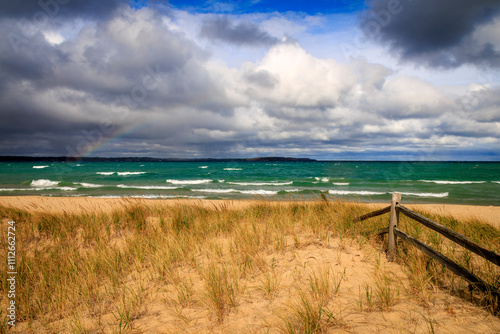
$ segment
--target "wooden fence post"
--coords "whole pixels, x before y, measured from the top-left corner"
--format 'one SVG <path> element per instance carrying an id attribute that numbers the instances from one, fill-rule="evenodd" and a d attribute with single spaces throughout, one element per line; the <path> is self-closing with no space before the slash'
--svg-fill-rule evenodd
<path id="1" fill-rule="evenodd" d="M 401 193 L 393 193 L 391 203 L 390 220 L 388 238 L 388 245 L 387 260 L 391 262 L 395 260 L 396 244 L 396 237 L 394 231 L 394 229 L 398 227 L 399 219 L 399 215 L 396 209 L 396 205 L 400 204 L 401 200 Z"/>

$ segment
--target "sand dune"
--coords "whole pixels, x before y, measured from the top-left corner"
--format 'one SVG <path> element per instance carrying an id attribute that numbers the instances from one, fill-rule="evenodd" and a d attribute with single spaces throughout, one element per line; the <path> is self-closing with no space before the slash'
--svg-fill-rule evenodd
<path id="1" fill-rule="evenodd" d="M 373 333 L 500 333 L 500 319 L 480 307 L 431 284 L 432 288 L 427 288 L 427 281 L 419 289 L 404 265 L 387 261 L 379 246 L 362 238 L 352 238 L 332 233 L 328 229 L 315 232 L 306 226 L 289 221 L 290 226 L 282 230 L 279 224 L 272 226 L 258 219 L 247 223 L 244 218 L 231 232 L 209 234 L 208 238 L 198 240 L 196 244 L 184 247 L 191 259 L 166 269 L 170 274 L 157 277 L 154 260 L 148 266 L 136 260 L 119 283 L 125 299 L 131 301 L 131 320 L 123 332 L 134 333 Z M 222 207 L 238 209 L 247 208 L 258 201 L 166 200 L 91 198 L 30 197 L 0 197 L 0 205 L 42 213 L 80 213 L 102 211 L 107 213 L 133 203 L 158 204 L 176 206 L 194 204 L 210 208 L 219 208 L 209 222 L 218 226 L 218 214 L 225 216 Z M 100 294 L 103 305 L 91 303 L 76 310 L 61 311 L 61 316 L 55 318 L 49 313 L 31 323 L 21 322 L 11 331 L 21 333 L 46 333 L 48 328 L 61 332 L 70 332 L 76 329 L 85 331 L 111 333 L 122 329 L 117 315 L 122 303 L 120 298 Z M 408 205 L 427 212 L 464 218 L 477 218 L 497 226 L 500 208 L 447 205 Z M 162 233 L 160 217 L 148 217 L 148 226 L 139 234 L 110 232 L 110 242 L 102 242 L 101 247 L 109 247 L 111 253 L 136 245 L 133 240 L 148 241 Z M 221 290 L 225 296 L 222 319 L 218 321 L 217 308 L 212 303 L 208 292 L 210 288 L 210 271 L 212 267 L 227 286 Z M 148 255 L 162 261 L 177 242 L 174 238 L 159 239 L 173 244 L 154 243 L 160 248 Z M 87 252 L 92 247 L 77 234 L 73 245 L 78 251 Z M 245 251 L 252 242 L 252 235 L 256 239 L 268 237 L 268 241 Z M 242 269 L 235 262 L 245 263 L 247 254 L 251 255 L 252 268 Z M 379 203 L 366 204 L 366 212 L 388 205 Z M 313 324 L 317 320 L 319 328 L 305 328 L 303 324 Z M 235 290 L 234 301 L 230 297 L 228 287 Z M 290 204 L 289 202 L 268 202 L 273 205 Z M 234 222 L 238 215 L 225 217 Z M 173 210 L 165 210 L 162 214 L 166 216 Z M 46 247 L 38 242 L 34 247 Z M 319 315 L 321 319 L 310 318 Z"/>

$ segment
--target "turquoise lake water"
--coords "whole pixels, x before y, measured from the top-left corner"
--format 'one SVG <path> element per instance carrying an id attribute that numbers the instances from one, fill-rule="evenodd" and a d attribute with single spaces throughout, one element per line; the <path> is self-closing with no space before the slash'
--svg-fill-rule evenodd
<path id="1" fill-rule="evenodd" d="M 0 196 L 19 196 L 30 195 L 53 196 L 71 196 L 169 198 L 248 199 L 263 197 L 271 199 L 318 199 L 321 192 L 327 192 L 334 197 L 364 201 L 389 202 L 393 191 L 402 192 L 403 203 L 440 203 L 490 205 L 500 205 L 500 162 L 291 162 L 79 162 L 73 163 L 51 162 L 0 162 Z"/>

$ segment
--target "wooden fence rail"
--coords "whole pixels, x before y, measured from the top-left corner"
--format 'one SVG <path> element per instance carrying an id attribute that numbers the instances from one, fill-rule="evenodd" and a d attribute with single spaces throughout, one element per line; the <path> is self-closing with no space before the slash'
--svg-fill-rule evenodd
<path id="1" fill-rule="evenodd" d="M 453 272 L 457 275 L 467 280 L 470 284 L 487 294 L 490 294 L 498 299 L 500 298 L 500 292 L 496 291 L 496 289 L 490 286 L 485 282 L 459 265 L 452 261 L 452 260 L 416 239 L 397 229 L 395 231 L 396 235 L 403 240 L 411 244 L 429 256 L 436 260 L 444 266 Z"/>
<path id="2" fill-rule="evenodd" d="M 498 254 L 482 247 L 466 237 L 457 233 L 452 230 L 417 213 L 401 205 L 398 205 L 397 208 L 399 212 L 412 219 L 439 233 L 458 244 L 493 263 L 500 267 L 500 254 Z"/>
<path id="3" fill-rule="evenodd" d="M 381 215 L 387 213 L 389 213 L 391 209 L 391 206 L 389 206 L 382 209 L 375 211 L 369 213 L 361 216 L 354 219 L 355 222 L 359 222 L 367 219 Z"/>
<path id="4" fill-rule="evenodd" d="M 500 267 L 500 254 L 491 251 L 481 246 L 464 236 L 436 222 L 413 211 L 401 205 L 401 193 L 393 193 L 391 206 L 363 215 L 354 219 L 355 223 L 361 221 L 390 212 L 391 214 L 389 227 L 381 230 L 377 234 L 383 234 L 388 233 L 388 243 L 387 260 L 393 261 L 396 254 L 396 238 L 398 237 L 405 242 L 409 243 L 437 261 L 450 270 L 467 281 L 473 286 L 484 292 L 493 296 L 497 299 L 497 304 L 500 299 L 500 292 L 464 268 L 442 254 L 398 229 L 399 217 L 400 212 L 406 216 L 441 234 L 447 238 Z"/>

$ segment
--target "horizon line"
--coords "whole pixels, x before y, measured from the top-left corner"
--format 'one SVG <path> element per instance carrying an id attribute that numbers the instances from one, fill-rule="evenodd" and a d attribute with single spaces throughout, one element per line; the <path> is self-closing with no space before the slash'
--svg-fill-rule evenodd
<path id="1" fill-rule="evenodd" d="M 243 161 L 256 162 L 270 160 L 268 161 L 299 162 L 379 162 L 451 162 L 484 162 L 499 163 L 500 160 L 419 160 L 401 159 L 397 160 L 363 159 L 323 159 L 303 157 L 269 156 L 252 157 L 242 158 L 232 158 L 228 157 L 220 158 L 211 158 L 207 157 L 199 158 L 186 158 L 188 157 L 179 158 L 169 157 L 163 158 L 144 156 L 136 156 L 118 157 L 114 156 L 106 157 L 84 157 L 62 156 L 34 156 L 24 155 L 20 156 L 6 155 L 0 155 L 0 162 L 11 161 L 41 161 L 54 160 L 60 162 L 72 162 L 86 160 L 116 160 L 129 161 L 170 162 L 183 162 L 222 161 Z"/>

